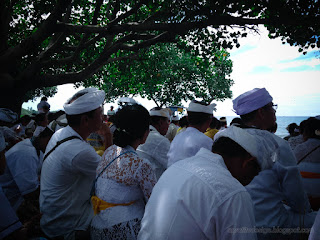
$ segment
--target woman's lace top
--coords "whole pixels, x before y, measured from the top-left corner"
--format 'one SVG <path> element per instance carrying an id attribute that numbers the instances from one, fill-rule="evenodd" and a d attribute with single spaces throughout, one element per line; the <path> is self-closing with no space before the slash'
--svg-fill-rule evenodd
<path id="1" fill-rule="evenodd" d="M 96 228 L 107 228 L 119 223 L 131 220 L 137 218 L 142 218 L 144 211 L 145 202 L 149 199 L 153 188 L 156 182 L 156 178 L 149 162 L 148 161 L 138 157 L 133 148 L 129 146 L 122 148 L 112 144 L 105 152 L 97 169 L 97 175 L 115 158 L 125 152 L 129 152 L 122 155 L 113 162 L 99 177 L 95 185 L 95 191 L 97 196 L 106 202 L 119 204 L 124 203 L 135 202 L 128 206 L 119 206 L 108 208 L 95 216 L 92 222 L 92 226 Z"/>

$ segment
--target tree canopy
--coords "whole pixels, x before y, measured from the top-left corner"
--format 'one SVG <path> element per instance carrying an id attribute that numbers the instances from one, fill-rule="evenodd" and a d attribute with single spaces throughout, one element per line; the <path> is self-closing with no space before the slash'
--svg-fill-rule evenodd
<path id="1" fill-rule="evenodd" d="M 88 79 L 101 71 L 105 65 L 116 61 L 134 59 L 141 50 L 162 42 L 176 42 L 183 40 L 190 42 L 199 56 L 210 56 L 213 44 L 216 48 L 238 46 L 238 38 L 247 36 L 246 30 L 256 30 L 257 24 L 264 24 L 270 32 L 270 38 L 281 37 L 284 43 L 300 46 L 300 51 L 304 51 L 310 47 L 319 46 L 320 14 L 319 1 L 309 0 L 302 1 L 280 0 L 225 1 L 217 0 L 196 1 L 188 0 L 175 0 L 171 1 L 161 0 L 50 0 L 43 1 L 28 0 L 2 0 L 0 4 L 0 94 L 2 107 L 8 107 L 16 111 L 21 105 L 27 92 L 68 83 L 79 83 Z"/>
<path id="2" fill-rule="evenodd" d="M 183 43 L 175 44 L 162 43 L 151 47 L 150 49 L 140 52 L 138 57 L 134 60 L 121 61 L 116 63 L 111 63 L 104 66 L 101 72 L 88 80 L 84 81 L 83 86 L 88 87 L 93 85 L 105 90 L 107 102 L 113 101 L 120 96 L 139 95 L 153 101 L 158 107 L 173 105 L 181 105 L 182 101 L 187 101 L 197 98 L 201 98 L 208 102 L 215 100 L 223 100 L 232 96 L 230 88 L 234 81 L 229 78 L 232 71 L 232 62 L 229 58 L 229 54 L 226 50 L 213 49 L 210 58 L 202 58 L 198 56 Z"/>

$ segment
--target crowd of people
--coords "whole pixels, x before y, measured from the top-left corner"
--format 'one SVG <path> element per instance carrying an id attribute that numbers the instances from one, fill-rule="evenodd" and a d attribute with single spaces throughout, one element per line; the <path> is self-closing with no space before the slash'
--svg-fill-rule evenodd
<path id="1" fill-rule="evenodd" d="M 36 116 L 24 116 L 19 119 L 17 114 L 8 109 L 0 108 L 0 198 L 1 204 L 0 239 L 73 239 L 228 239 L 320 239 L 320 215 L 318 211 L 320 204 L 320 116 L 311 117 L 299 124 L 293 123 L 286 127 L 290 135 L 282 138 L 274 134 L 276 130 L 276 106 L 270 93 L 264 88 L 255 88 L 240 95 L 233 100 L 233 109 L 238 116 L 228 124 L 225 117 L 218 119 L 213 116 L 217 105 L 193 100 L 188 106 L 186 115 L 181 117 L 169 108 L 156 107 L 149 110 L 135 102 L 124 104 L 116 112 L 112 107 L 104 116 L 103 107 L 105 92 L 94 88 L 85 88 L 69 98 L 64 105 L 64 110 L 52 113 L 46 98 L 41 99 Z"/>

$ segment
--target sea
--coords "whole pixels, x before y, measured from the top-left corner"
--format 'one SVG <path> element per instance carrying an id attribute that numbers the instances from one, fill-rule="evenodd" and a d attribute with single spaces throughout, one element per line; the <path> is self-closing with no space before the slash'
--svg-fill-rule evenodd
<path id="1" fill-rule="evenodd" d="M 276 121 L 278 126 L 277 130 L 275 134 L 282 138 L 290 134 L 288 132 L 286 129 L 286 127 L 291 123 L 295 123 L 299 126 L 300 122 L 309 118 L 309 116 L 275 116 L 277 117 L 277 121 Z M 235 116 L 226 116 L 227 122 L 228 127 L 230 123 Z M 214 116 L 218 119 L 222 116 Z"/>

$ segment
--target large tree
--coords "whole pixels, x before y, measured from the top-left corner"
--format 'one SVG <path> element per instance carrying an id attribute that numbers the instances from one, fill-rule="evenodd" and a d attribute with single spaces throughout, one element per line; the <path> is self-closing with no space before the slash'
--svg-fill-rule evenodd
<path id="1" fill-rule="evenodd" d="M 182 101 L 186 101 L 199 98 L 209 102 L 213 100 L 222 100 L 232 97 L 230 88 L 234 81 L 230 77 L 232 70 L 232 62 L 229 58 L 230 54 L 226 51 L 212 48 L 210 57 L 199 57 L 193 49 L 184 42 L 180 42 L 177 44 L 163 43 L 155 45 L 146 50 L 140 52 L 136 59 L 131 59 L 110 63 L 103 67 L 101 71 L 82 83 L 83 87 L 96 86 L 106 91 L 106 102 L 114 101 L 120 96 L 139 95 L 153 101 L 156 105 L 160 107 L 172 105 L 181 105 Z"/>
<path id="2" fill-rule="evenodd" d="M 293 45 L 299 45 L 301 50 L 320 45 L 318 39 L 320 27 L 319 1 L 309 0 L 301 1 L 279 0 L 238 0 L 234 1 L 218 0 L 195 1 L 191 0 L 135 0 L 48 0 L 44 1 L 32 0 L 1 0 L 0 5 L 0 93 L 1 107 L 8 107 L 18 112 L 27 92 L 35 89 L 55 86 L 67 83 L 75 83 L 83 81 L 100 71 L 104 65 L 117 60 L 134 58 L 139 50 L 161 42 L 176 42 L 178 36 L 191 42 L 201 55 L 210 55 L 210 48 L 206 47 L 213 42 L 226 48 L 238 44 L 237 38 L 245 35 L 244 31 L 248 29 L 254 30 L 258 24 L 264 24 L 270 31 L 270 37 L 282 37 L 283 41 Z M 208 29 L 209 25 L 213 30 Z"/>

